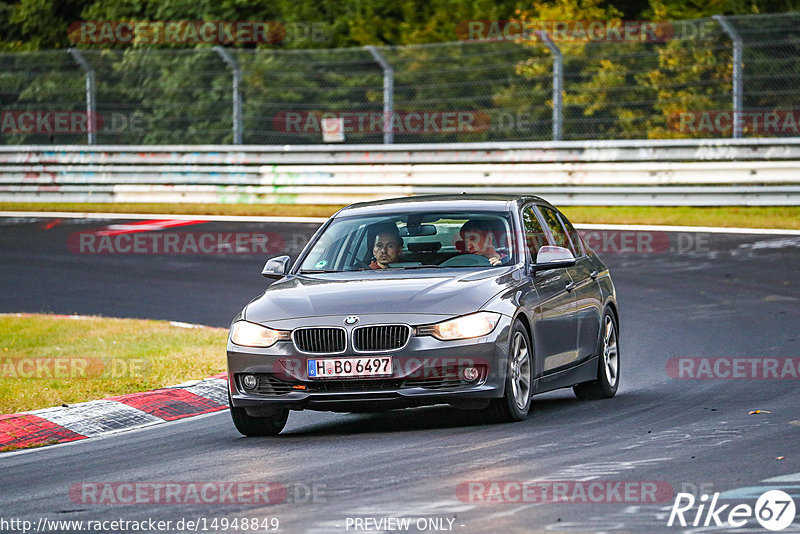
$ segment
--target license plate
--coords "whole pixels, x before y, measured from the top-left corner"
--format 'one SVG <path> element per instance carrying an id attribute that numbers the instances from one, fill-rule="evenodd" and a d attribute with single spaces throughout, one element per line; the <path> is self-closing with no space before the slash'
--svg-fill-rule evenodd
<path id="1" fill-rule="evenodd" d="M 307 360 L 308 378 L 314 378 L 370 377 L 381 376 L 392 376 L 392 361 L 391 357 L 385 356 L 384 357 L 333 359 L 311 359 Z"/>

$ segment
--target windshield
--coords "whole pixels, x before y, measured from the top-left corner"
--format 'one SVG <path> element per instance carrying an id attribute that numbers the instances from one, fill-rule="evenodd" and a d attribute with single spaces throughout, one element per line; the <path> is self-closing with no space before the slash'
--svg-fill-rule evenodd
<path id="1" fill-rule="evenodd" d="M 432 213 L 410 213 L 381 216 L 347 217 L 334 220 L 319 237 L 301 263 L 300 272 L 330 272 L 387 269 L 488 267 L 513 264 L 513 235 L 511 223 L 506 213 L 481 212 Z"/>

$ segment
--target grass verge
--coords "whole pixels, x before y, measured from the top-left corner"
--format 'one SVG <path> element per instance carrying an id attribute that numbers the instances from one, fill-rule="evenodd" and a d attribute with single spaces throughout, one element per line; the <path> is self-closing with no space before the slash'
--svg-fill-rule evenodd
<path id="1" fill-rule="evenodd" d="M 800 206 L 771 206 L 767 207 L 751 206 L 696 207 L 684 206 L 664 207 L 630 206 L 598 207 L 589 206 L 568 206 L 560 208 L 574 223 L 619 224 L 650 224 L 654 225 L 732 227 L 782 229 L 800 229 Z"/>
<path id="2" fill-rule="evenodd" d="M 0 414 L 13 413 L 149 390 L 210 376 L 225 370 L 225 347 L 227 330 L 219 328 L 189 328 L 174 326 L 166 321 L 90 317 L 77 319 L 48 315 L 0 315 Z"/>
<path id="3" fill-rule="evenodd" d="M 800 229 L 800 206 L 752 207 L 743 206 L 699 207 L 680 206 L 670 207 L 626 206 L 566 206 L 561 208 L 574 223 L 617 224 L 640 224 L 791 229 Z M 336 205 L 242 204 L 211 204 L 83 203 L 0 203 L 0 211 L 54 211 L 77 212 L 178 214 L 199 215 L 279 216 L 328 217 L 343 206 Z"/>

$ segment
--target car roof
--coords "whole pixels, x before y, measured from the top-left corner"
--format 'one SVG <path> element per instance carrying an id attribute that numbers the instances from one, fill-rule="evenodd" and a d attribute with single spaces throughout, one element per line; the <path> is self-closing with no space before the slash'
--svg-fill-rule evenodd
<path id="1" fill-rule="evenodd" d="M 534 201 L 550 205 L 547 201 L 535 196 L 475 194 L 462 194 L 458 195 L 428 195 L 404 197 L 352 204 L 342 209 L 333 216 L 340 217 L 378 213 L 383 214 L 406 212 L 410 209 L 425 211 L 443 211 L 452 210 L 465 211 L 469 210 L 508 211 L 514 205 L 518 205 L 530 201 Z"/>

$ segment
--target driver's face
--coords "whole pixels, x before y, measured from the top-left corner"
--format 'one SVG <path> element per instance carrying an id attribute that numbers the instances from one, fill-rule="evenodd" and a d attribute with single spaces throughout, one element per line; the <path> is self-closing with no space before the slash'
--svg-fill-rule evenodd
<path id="1" fill-rule="evenodd" d="M 491 232 L 478 230 L 471 230 L 463 233 L 462 236 L 465 246 L 467 252 L 474 254 L 483 254 L 489 251 L 493 248 L 493 240 Z"/>
<path id="2" fill-rule="evenodd" d="M 379 233 L 376 237 L 373 249 L 373 253 L 380 268 L 388 268 L 389 264 L 397 261 L 402 250 L 402 246 L 394 235 L 387 233 Z"/>

